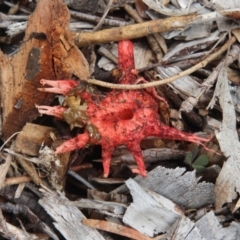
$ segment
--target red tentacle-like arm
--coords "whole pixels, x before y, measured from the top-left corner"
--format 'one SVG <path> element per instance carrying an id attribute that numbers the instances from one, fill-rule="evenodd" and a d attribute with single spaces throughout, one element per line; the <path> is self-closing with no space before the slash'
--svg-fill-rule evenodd
<path id="1" fill-rule="evenodd" d="M 149 90 L 115 90 L 108 92 L 106 96 L 97 98 L 93 93 L 87 89 L 79 88 L 74 80 L 59 80 L 57 81 L 43 80 L 40 83 L 50 85 L 53 88 L 41 88 L 41 91 L 61 93 L 66 96 L 64 107 L 58 107 L 38 106 L 39 112 L 45 114 L 52 115 L 65 120 L 73 127 L 80 127 L 84 128 L 84 133 L 78 135 L 74 138 L 67 141 L 56 149 L 56 153 L 71 151 L 78 148 L 84 148 L 85 146 L 97 144 L 102 146 L 102 154 L 104 173 L 104 178 L 109 176 L 111 156 L 114 149 L 120 145 L 126 145 L 131 152 L 139 168 L 132 171 L 146 177 L 146 172 L 141 149 L 140 148 L 140 141 L 149 136 L 156 136 L 176 140 L 182 140 L 197 143 L 203 145 L 203 142 L 209 141 L 209 139 L 200 138 L 192 134 L 182 132 L 163 124 L 160 120 L 158 112 L 158 102 L 160 98 L 156 97 L 155 89 Z M 133 43 L 129 41 L 122 41 L 118 43 L 119 68 L 122 73 L 121 79 L 118 81 L 122 84 L 133 84 L 138 82 L 138 78 L 134 71 Z"/>

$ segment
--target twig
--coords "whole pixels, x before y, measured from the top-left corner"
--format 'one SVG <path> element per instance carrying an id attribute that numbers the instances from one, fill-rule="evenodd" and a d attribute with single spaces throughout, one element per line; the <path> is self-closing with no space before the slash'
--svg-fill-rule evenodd
<path id="1" fill-rule="evenodd" d="M 25 161 L 23 158 L 18 157 L 16 158 L 19 163 L 26 172 L 32 179 L 33 182 L 37 185 L 43 184 L 42 183 L 42 181 L 37 172 L 33 164 L 30 162 Z"/>
<path id="2" fill-rule="evenodd" d="M 97 16 L 95 16 L 88 14 L 71 10 L 70 11 L 71 17 L 87 21 L 97 23 L 99 22 L 101 18 Z M 130 22 L 128 22 L 121 20 L 113 19 L 109 19 L 105 18 L 103 24 L 110 26 L 122 26 L 130 24 Z"/>
<path id="3" fill-rule="evenodd" d="M 205 67 L 208 63 L 216 58 L 224 52 L 236 41 L 236 37 L 231 37 L 219 50 L 210 55 L 200 62 L 194 66 L 178 74 L 166 79 L 157 81 L 139 84 L 133 85 L 121 84 L 117 84 L 109 83 L 94 79 L 88 79 L 87 81 L 88 83 L 96 85 L 113 89 L 121 89 L 130 90 L 139 89 L 143 89 L 151 87 L 154 87 L 170 83 L 182 77 L 190 74 L 201 68 Z"/>
<path id="4" fill-rule="evenodd" d="M 3 144 L 0 148 L 0 152 L 1 152 L 5 145 L 16 135 L 20 133 L 21 132 L 16 132 L 10 136 Z"/>
<path id="5" fill-rule="evenodd" d="M 93 44 L 108 43 L 113 41 L 117 41 L 142 37 L 151 34 L 158 32 L 163 32 L 171 30 L 175 30 L 184 29 L 186 25 L 192 24 L 196 16 L 194 15 L 189 15 L 182 17 L 172 17 L 164 19 L 153 20 L 146 22 L 115 28 L 107 29 L 95 32 L 86 32 L 72 33 L 74 41 L 75 39 L 75 44 L 80 47 L 81 46 L 89 45 Z"/>
<path id="6" fill-rule="evenodd" d="M 95 32 L 73 32 L 72 35 L 76 45 L 80 47 L 81 46 L 87 46 L 85 45 L 108 43 L 114 41 L 119 41 L 121 40 L 137 38 L 145 36 L 156 33 L 164 32 L 174 30 L 182 30 L 190 25 L 195 24 L 200 24 L 205 22 L 223 19 L 228 19 L 215 11 L 210 13 L 202 14 L 203 15 L 196 14 L 174 17 L 169 17 L 169 18 L 153 20 L 141 23 L 119 27 L 112 28 L 99 31 Z"/>
<path id="7" fill-rule="evenodd" d="M 25 15 L 7 15 L 3 13 L 0 12 L 0 19 L 3 21 L 24 21 L 28 20 L 29 17 Z"/>
<path id="8" fill-rule="evenodd" d="M 32 179 L 31 177 L 27 176 L 18 176 L 16 177 L 6 178 L 4 183 L 3 187 L 10 185 L 14 185 L 22 183 L 30 182 Z"/>
<path id="9" fill-rule="evenodd" d="M 16 157 L 18 157 L 30 162 L 37 164 L 41 164 L 42 162 L 40 159 L 36 158 L 28 158 L 21 154 L 19 154 L 15 152 L 10 149 L 5 148 L 4 151 Z"/>
<path id="10" fill-rule="evenodd" d="M 96 191 L 96 188 L 91 184 L 79 175 L 73 171 L 71 170 L 69 170 L 68 173 L 70 175 L 82 183 L 90 189 L 95 189 Z"/>
<path id="11" fill-rule="evenodd" d="M 109 0 L 109 1 L 104 12 L 104 13 L 101 18 L 98 24 L 94 27 L 93 31 L 96 31 L 100 29 L 104 22 L 104 20 L 106 17 L 110 9 L 113 2 L 113 0 Z"/>
<path id="12" fill-rule="evenodd" d="M 6 160 L 6 162 L 0 166 L 0 173 L 1 171 L 0 180 L 0 190 L 2 189 L 5 179 L 11 163 L 12 161 L 12 156 L 9 154 L 8 154 L 5 160 Z M 10 149 L 13 149 L 14 145 L 14 143 L 12 143 L 10 147 Z"/>
<path id="13" fill-rule="evenodd" d="M 1 236 L 6 238 L 9 239 L 13 239 L 17 236 L 12 233 L 10 231 L 7 224 L 5 219 L 2 213 L 2 211 L 0 208 L 0 220 L 1 224 L 0 228 L 1 232 Z"/>
<path id="14" fill-rule="evenodd" d="M 26 14 L 31 14 L 31 12 L 24 7 L 22 6 L 20 6 L 19 9 L 20 11 Z M 15 4 L 12 3 L 7 1 L 3 1 L 4 4 L 10 7 L 13 7 Z"/>
<path id="15" fill-rule="evenodd" d="M 15 152 L 10 149 L 4 149 L 4 151 L 6 151 L 10 154 L 16 156 L 16 158 L 20 164 L 24 169 L 28 175 L 32 178 L 33 182 L 37 185 L 40 185 L 42 183 L 41 179 L 38 175 L 32 163 L 33 160 L 28 158 L 26 158 L 20 154 L 15 153 Z M 31 162 L 26 162 L 26 160 L 30 161 Z"/>
<path id="16" fill-rule="evenodd" d="M 98 51 L 98 53 L 107 58 L 116 64 L 118 63 L 118 60 L 116 56 L 111 52 L 103 46 L 101 46 Z"/>

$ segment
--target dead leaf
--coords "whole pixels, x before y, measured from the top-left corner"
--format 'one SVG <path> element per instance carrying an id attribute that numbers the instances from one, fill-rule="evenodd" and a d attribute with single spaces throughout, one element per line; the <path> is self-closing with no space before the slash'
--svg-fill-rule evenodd
<path id="1" fill-rule="evenodd" d="M 228 202 L 232 202 L 237 196 L 240 192 L 240 164 L 239 160 L 240 152 L 240 145 L 236 128 L 236 116 L 234 107 L 231 96 L 229 90 L 227 75 L 227 72 L 225 68 L 222 68 L 219 73 L 217 85 L 215 91 L 214 96 L 210 104 L 210 105 L 214 106 L 215 98 L 218 98 L 223 112 L 223 118 L 222 125 L 220 131 L 216 134 L 221 150 L 228 159 L 224 164 L 220 173 L 216 181 L 215 188 L 216 199 L 215 206 L 216 204 L 216 209 L 220 209 L 224 203 Z"/>
<path id="2" fill-rule="evenodd" d="M 106 231 L 118 234 L 119 235 L 128 237 L 132 239 L 141 240 L 150 240 L 152 239 L 144 235 L 133 229 L 111 222 L 109 222 L 101 220 L 87 219 L 85 219 L 81 222 L 85 225 L 90 227 L 95 228 Z"/>
<path id="3" fill-rule="evenodd" d="M 39 80 L 43 78 L 54 79 L 71 78 L 73 74 L 81 78 L 86 79 L 89 75 L 88 63 L 79 49 L 75 46 L 68 29 L 69 19 L 69 12 L 65 4 L 60 0 L 40 0 L 34 12 L 29 18 L 24 40 L 19 52 L 12 57 L 5 56 L 0 50 L 0 72 L 1 94 L 0 98 L 1 102 L 3 119 L 2 132 L 5 139 L 22 128 L 26 122 L 30 122 L 39 115 L 37 110 L 34 104 L 41 105 L 39 104 L 49 105 L 52 100 L 53 95 L 40 92 L 36 89 L 40 86 Z M 21 98 L 22 103 L 19 109 L 14 107 Z M 44 36 L 39 39 L 39 35 Z"/>

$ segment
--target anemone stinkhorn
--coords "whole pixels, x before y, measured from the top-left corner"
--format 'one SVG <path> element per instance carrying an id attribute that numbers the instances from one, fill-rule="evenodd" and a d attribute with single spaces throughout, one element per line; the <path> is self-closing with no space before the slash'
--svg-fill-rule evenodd
<path id="1" fill-rule="evenodd" d="M 55 81 L 42 79 L 40 83 L 50 85 L 53 88 L 40 88 L 41 91 L 60 93 L 66 96 L 66 98 L 63 106 L 57 106 L 53 107 L 45 106 L 38 106 L 38 109 L 41 114 L 46 114 L 55 116 L 64 120 L 72 127 L 83 127 L 85 132 L 65 142 L 56 149 L 56 153 L 61 153 L 85 147 L 85 146 L 98 144 L 102 146 L 102 156 L 104 172 L 103 176 L 107 178 L 109 174 L 111 155 L 115 148 L 120 145 L 126 145 L 133 155 L 138 167 L 132 171 L 146 177 L 146 172 L 140 145 L 141 140 L 149 136 L 157 136 L 163 138 L 193 142 L 203 145 L 203 142 L 209 141 L 209 139 L 201 138 L 192 134 L 182 132 L 163 124 L 160 120 L 158 112 L 158 103 L 159 99 L 155 93 L 154 89 L 140 90 L 113 90 L 104 96 L 92 90 L 92 86 L 80 84 L 73 80 L 61 80 Z M 137 75 L 133 72 L 134 68 L 133 46 L 132 42 L 125 40 L 118 43 L 118 66 L 122 74 L 119 80 L 119 84 L 133 84 L 139 82 Z M 160 99 L 166 104 L 165 99 Z"/>

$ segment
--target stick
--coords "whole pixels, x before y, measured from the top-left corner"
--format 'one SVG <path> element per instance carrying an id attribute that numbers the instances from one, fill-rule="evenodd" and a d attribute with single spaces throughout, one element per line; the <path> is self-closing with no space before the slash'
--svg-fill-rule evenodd
<path id="1" fill-rule="evenodd" d="M 217 20 L 225 18 L 221 15 L 215 12 L 210 13 L 202 14 L 203 15 L 193 14 L 183 16 L 171 17 L 163 19 L 158 19 L 136 24 L 119 27 L 112 28 L 94 32 L 72 32 L 73 39 L 75 40 L 75 43 L 78 47 L 97 44 L 108 43 L 113 41 L 117 41 L 142 37 L 147 35 L 156 33 L 169 31 L 174 30 L 183 30 L 187 27 L 193 24 L 200 23 L 204 23 L 204 22 Z"/>

